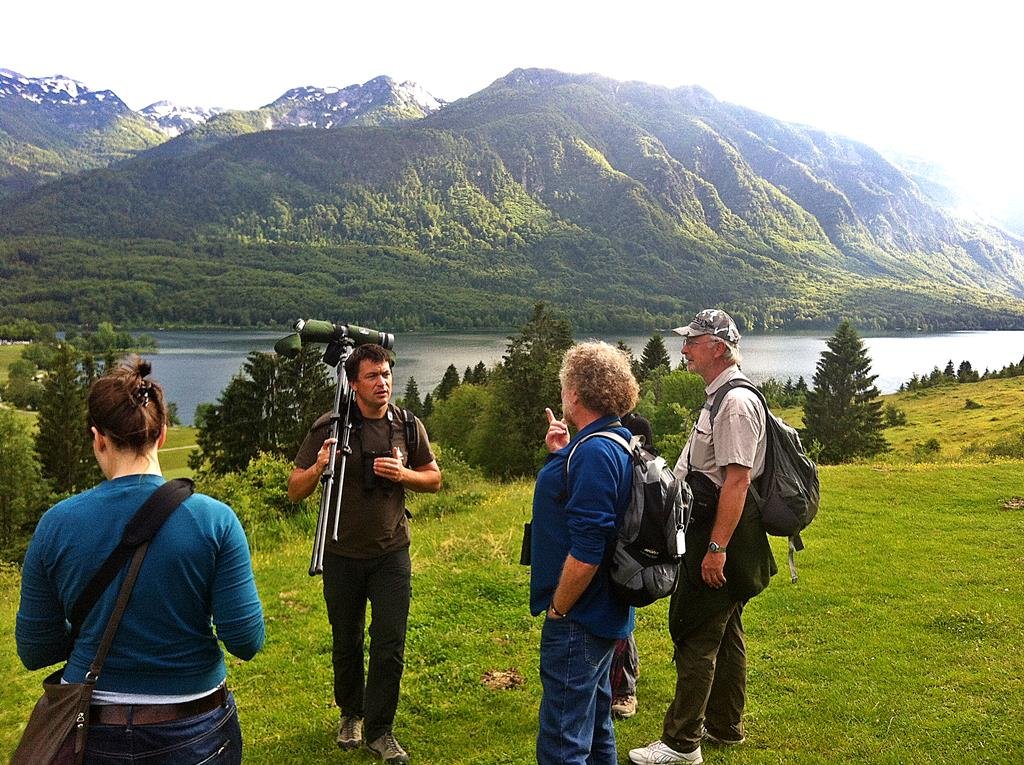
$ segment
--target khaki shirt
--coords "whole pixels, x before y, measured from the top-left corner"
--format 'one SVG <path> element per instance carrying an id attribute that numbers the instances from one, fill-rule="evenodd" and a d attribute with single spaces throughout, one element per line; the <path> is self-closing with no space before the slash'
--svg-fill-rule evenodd
<path id="1" fill-rule="evenodd" d="M 690 469 L 706 474 L 720 488 L 725 481 L 725 467 L 731 463 L 751 468 L 751 478 L 755 479 L 763 472 L 766 446 L 765 412 L 754 392 L 743 388 L 734 389 L 725 395 L 712 428 L 710 412 L 715 393 L 727 382 L 733 379 L 749 379 L 734 365 L 724 371 L 705 388 L 707 399 L 699 414 L 693 430 L 673 470 L 678 478 L 684 478 Z"/>

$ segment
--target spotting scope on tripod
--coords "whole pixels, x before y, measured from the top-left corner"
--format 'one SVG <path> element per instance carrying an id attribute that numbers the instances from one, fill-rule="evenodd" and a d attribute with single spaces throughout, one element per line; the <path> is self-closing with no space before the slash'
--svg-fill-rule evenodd
<path id="1" fill-rule="evenodd" d="M 356 346 L 373 342 L 390 351 L 394 346 L 394 334 L 348 324 L 334 324 L 328 321 L 299 319 L 294 326 L 295 332 L 279 340 L 274 346 L 275 353 L 288 358 L 294 358 L 304 346 L 312 344 L 326 344 L 323 362 L 334 368 L 337 380 L 333 408 L 330 419 L 330 438 L 335 439 L 330 448 L 328 464 L 321 476 L 322 491 L 309 571 L 310 576 L 322 575 L 324 549 L 327 541 L 328 525 L 331 525 L 331 541 L 337 541 L 346 463 L 350 453 L 352 391 L 343 366 Z"/>

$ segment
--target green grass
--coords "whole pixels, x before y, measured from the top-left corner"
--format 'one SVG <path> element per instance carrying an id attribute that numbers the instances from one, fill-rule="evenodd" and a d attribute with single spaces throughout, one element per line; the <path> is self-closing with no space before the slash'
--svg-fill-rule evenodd
<path id="1" fill-rule="evenodd" d="M 159 460 L 163 474 L 168 480 L 181 477 L 191 477 L 193 472 L 188 466 L 189 455 L 196 449 L 196 429 L 192 427 L 179 426 L 169 428 L 167 438 L 163 447 L 159 453 Z"/>
<path id="2" fill-rule="evenodd" d="M 746 744 L 731 751 L 707 749 L 708 762 L 759 765 L 763 763 L 1017 763 L 1024 752 L 1024 592 L 1023 511 L 1002 506 L 1014 495 L 1024 494 L 1020 461 L 969 465 L 855 465 L 822 469 L 823 505 L 799 556 L 800 582 L 791 585 L 784 573 L 745 609 L 749 668 Z M 531 763 L 540 688 L 536 667 L 540 622 L 527 614 L 528 570 L 516 563 L 522 522 L 528 517 L 532 485 L 524 483 L 473 486 L 483 498 L 472 509 L 414 522 L 414 592 L 397 734 L 416 763 Z M 318 580 L 308 578 L 309 541 L 298 537 L 273 550 L 256 552 L 254 566 L 267 617 L 267 645 L 251 663 L 230 661 L 229 678 L 239 700 L 248 763 L 372 762 L 367 753 L 340 754 L 332 744 L 337 715 L 331 703 L 330 639 Z M 638 716 L 617 726 L 621 762 L 628 749 L 656 738 L 675 684 L 664 602 L 640 611 L 637 636 L 641 657 Z M 0 757 L 11 750 L 45 672 L 27 673 L 16 658 L 10 627 L 0 636 L 0 666 L 7 678 L 0 706 Z M 0 617 L 11 626 L 16 608 L 18 573 L 9 568 L 0 572 Z M 520 690 L 490 690 L 480 683 L 485 670 L 515 668 L 527 679 Z M 773 540 L 782 564 L 783 540 Z"/>
<path id="3" fill-rule="evenodd" d="M 906 413 L 907 425 L 887 428 L 884 433 L 893 450 L 880 458 L 887 463 L 919 462 L 914 453 L 916 446 L 933 438 L 939 441 L 940 451 L 930 458 L 935 461 L 946 462 L 958 460 L 964 456 L 964 450 L 974 444 L 984 449 L 1000 440 L 1021 432 L 1024 427 L 1024 377 L 980 381 L 975 383 L 942 385 L 913 392 L 896 393 L 882 396 L 883 407 L 891 403 Z M 802 427 L 803 408 L 780 408 L 776 413 L 794 427 Z M 979 406 L 967 407 L 968 400 Z"/>
<path id="4" fill-rule="evenodd" d="M 16 345 L 0 344 L 0 385 L 6 384 L 9 374 L 9 367 L 12 363 L 20 358 L 23 350 L 27 346 L 20 344 Z"/>

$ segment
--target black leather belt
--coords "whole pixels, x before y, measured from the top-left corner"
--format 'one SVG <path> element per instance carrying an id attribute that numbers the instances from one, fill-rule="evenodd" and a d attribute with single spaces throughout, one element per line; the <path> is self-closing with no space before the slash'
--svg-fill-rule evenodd
<path id="1" fill-rule="evenodd" d="M 93 704 L 90 709 L 90 724 L 99 725 L 129 725 L 151 725 L 195 716 L 212 710 L 227 703 L 227 690 L 225 686 L 221 686 L 209 694 L 201 698 L 186 702 L 166 704 Z"/>

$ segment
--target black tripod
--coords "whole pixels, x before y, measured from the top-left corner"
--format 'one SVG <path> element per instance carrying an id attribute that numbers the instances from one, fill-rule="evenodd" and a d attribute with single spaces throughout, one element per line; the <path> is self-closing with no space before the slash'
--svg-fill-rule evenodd
<path id="1" fill-rule="evenodd" d="M 327 527 L 331 512 L 331 498 L 335 482 L 337 453 L 341 452 L 339 475 L 337 483 L 338 488 L 334 503 L 331 541 L 337 541 L 346 463 L 352 452 L 349 444 L 352 427 L 351 420 L 352 392 L 343 366 L 355 347 L 352 340 L 348 338 L 328 343 L 323 356 L 323 363 L 335 368 L 337 380 L 333 410 L 331 415 L 329 438 L 337 439 L 330 446 L 328 463 L 321 477 L 322 493 L 313 546 L 309 576 L 322 575 L 324 549 L 327 539 Z"/>

